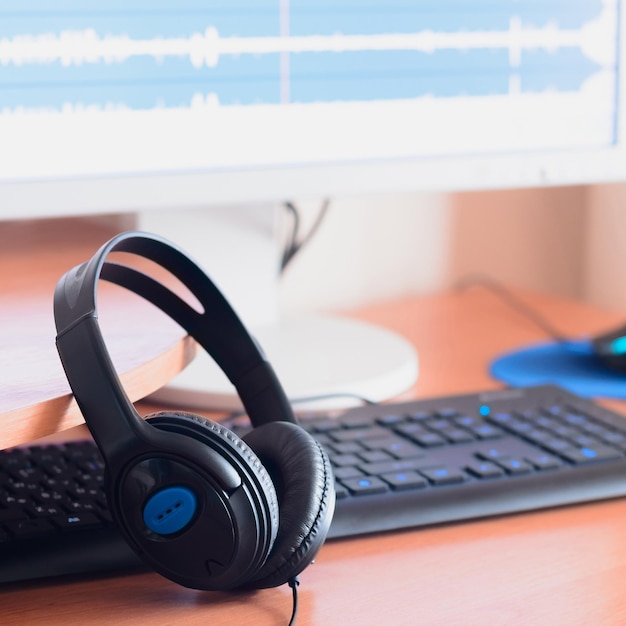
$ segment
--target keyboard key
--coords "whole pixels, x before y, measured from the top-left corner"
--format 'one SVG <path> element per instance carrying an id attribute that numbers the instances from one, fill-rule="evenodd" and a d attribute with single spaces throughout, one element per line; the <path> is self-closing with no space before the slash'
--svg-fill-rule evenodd
<path id="1" fill-rule="evenodd" d="M 428 485 L 428 481 L 421 475 L 414 471 L 404 472 L 390 473 L 381 475 L 381 478 L 391 486 L 395 490 L 403 490 L 424 488 Z"/>
<path id="2" fill-rule="evenodd" d="M 370 495 L 382 493 L 388 490 L 387 484 L 377 477 L 367 476 L 361 478 L 347 479 L 341 481 L 343 485 L 347 487 L 350 492 L 354 495 Z"/>
<path id="3" fill-rule="evenodd" d="M 59 514 L 63 512 L 59 508 L 54 506 L 40 505 L 33 505 L 25 507 L 25 511 L 32 517 L 51 517 Z"/>
<path id="4" fill-rule="evenodd" d="M 0 510 L 3 508 L 13 508 L 22 507 L 30 503 L 31 499 L 22 495 L 13 495 L 9 493 L 0 494 Z"/>
<path id="5" fill-rule="evenodd" d="M 570 441 L 580 447 L 593 447 L 601 444 L 600 440 L 595 437 L 590 436 L 582 434 L 578 435 L 570 438 Z"/>
<path id="6" fill-rule="evenodd" d="M 608 431 L 601 435 L 601 439 L 605 442 L 611 444 L 621 444 L 626 443 L 626 435 L 620 433 Z"/>
<path id="7" fill-rule="evenodd" d="M 463 443 L 475 440 L 475 436 L 468 431 L 461 429 L 453 429 L 451 430 L 445 431 L 444 435 L 449 442 L 454 443 Z"/>
<path id="8" fill-rule="evenodd" d="M 418 412 L 413 412 L 408 415 L 408 420 L 418 422 L 423 422 L 433 417 L 432 413 L 421 411 L 416 411 Z"/>
<path id="9" fill-rule="evenodd" d="M 512 414 L 508 413 L 500 412 L 496 412 L 498 413 L 491 414 L 488 419 L 494 422 L 505 426 L 515 420 Z"/>
<path id="10" fill-rule="evenodd" d="M 361 452 L 358 456 L 364 461 L 368 463 L 373 463 L 384 462 L 393 460 L 393 457 L 388 453 L 383 450 L 372 450 L 370 451 Z"/>
<path id="11" fill-rule="evenodd" d="M 506 428 L 511 431 L 518 434 L 523 435 L 534 430 L 535 428 L 534 424 L 530 422 L 516 421 L 512 421 L 507 424 Z"/>
<path id="12" fill-rule="evenodd" d="M 386 452 L 396 459 L 419 457 L 424 455 L 423 449 L 409 441 L 398 438 L 388 438 L 364 442 L 365 447 L 371 450 L 378 450 Z"/>
<path id="13" fill-rule="evenodd" d="M 390 454 L 397 459 L 414 458 L 418 458 L 424 456 L 423 450 L 419 448 L 415 445 L 409 442 L 394 442 L 380 449 L 386 450 Z"/>
<path id="14" fill-rule="evenodd" d="M 542 445 L 549 450 L 558 454 L 560 454 L 565 451 L 573 448 L 570 442 L 560 439 L 553 439 L 543 443 Z"/>
<path id="15" fill-rule="evenodd" d="M 526 461 L 514 458 L 510 458 L 506 459 L 499 459 L 494 461 L 499 465 L 508 473 L 512 475 L 519 475 L 531 473 L 533 471 L 533 467 Z"/>
<path id="16" fill-rule="evenodd" d="M 387 438 L 389 435 L 389 431 L 382 427 L 378 426 L 374 426 L 370 428 L 360 428 L 339 430 L 329 433 L 333 440 L 338 441 L 361 441 L 382 438 Z"/>
<path id="17" fill-rule="evenodd" d="M 363 449 L 360 443 L 356 442 L 341 442 L 339 443 L 332 443 L 327 446 L 327 452 L 333 451 L 339 454 L 354 454 L 362 451 Z"/>
<path id="18" fill-rule="evenodd" d="M 324 433 L 314 433 L 315 439 L 322 445 L 328 449 L 332 449 L 332 446 L 336 444 L 333 441 L 330 436 Z M 243 431 L 237 434 L 242 437 L 245 433 L 245 431 Z"/>
<path id="19" fill-rule="evenodd" d="M 64 499 L 64 497 L 62 493 L 58 491 L 41 490 L 33 495 L 34 499 L 41 504 L 57 502 L 57 503 Z"/>
<path id="20" fill-rule="evenodd" d="M 488 461 L 484 461 L 482 462 L 478 462 L 468 465 L 466 469 L 473 475 L 478 478 L 485 479 L 499 477 L 505 475 L 504 469 Z"/>
<path id="21" fill-rule="evenodd" d="M 311 432 L 317 433 L 324 433 L 340 429 L 341 425 L 335 420 L 328 419 L 326 420 L 322 420 L 316 421 L 312 423 L 303 422 L 303 425 L 308 431 L 310 427 Z"/>
<path id="22" fill-rule="evenodd" d="M 81 512 L 79 513 L 73 513 L 55 516 L 52 520 L 57 527 L 62 530 L 99 527 L 102 526 L 102 522 L 95 513 L 87 512 Z"/>
<path id="23" fill-rule="evenodd" d="M 579 426 L 588 423 L 588 418 L 584 415 L 573 413 L 567 413 L 563 418 L 565 422 L 572 425 Z"/>
<path id="24" fill-rule="evenodd" d="M 570 426 L 558 426 L 552 429 L 554 433 L 560 437 L 567 439 L 572 439 L 580 434 L 579 430 Z"/>
<path id="25" fill-rule="evenodd" d="M 394 431 L 400 434 L 409 438 L 413 438 L 417 435 L 428 432 L 422 424 L 416 423 L 404 423 L 394 427 Z"/>
<path id="26" fill-rule="evenodd" d="M 554 434 L 549 431 L 541 429 L 533 429 L 525 434 L 525 437 L 531 441 L 540 445 L 546 442 L 552 441 L 554 438 Z"/>
<path id="27" fill-rule="evenodd" d="M 537 425 L 549 430 L 553 430 L 559 426 L 559 422 L 552 418 L 545 416 L 540 416 L 534 421 Z"/>
<path id="28" fill-rule="evenodd" d="M 442 436 L 435 433 L 426 432 L 416 435 L 412 438 L 414 441 L 422 446 L 427 447 L 440 446 L 446 443 L 446 439 Z"/>
<path id="29" fill-rule="evenodd" d="M 557 417 L 562 416 L 566 414 L 566 410 L 563 406 L 559 405 L 555 405 L 548 407 L 544 408 L 544 412 L 548 415 L 551 415 Z"/>
<path id="30" fill-rule="evenodd" d="M 334 468 L 333 472 L 336 479 L 344 479 L 357 477 L 365 475 L 362 471 L 356 467 L 352 466 L 346 466 L 344 467 L 340 467 Z"/>
<path id="31" fill-rule="evenodd" d="M 395 414 L 389 414 L 376 418 L 376 422 L 384 426 L 390 427 L 395 426 L 404 422 L 405 418 L 403 416 Z"/>
<path id="32" fill-rule="evenodd" d="M 535 469 L 540 470 L 548 470 L 557 468 L 562 466 L 564 463 L 557 458 L 553 456 L 546 454 L 539 454 L 541 455 L 530 456 L 526 460 L 532 464 Z"/>
<path id="33" fill-rule="evenodd" d="M 384 462 L 361 464 L 357 467 L 366 474 L 373 475 L 381 475 L 387 473 L 399 472 L 417 469 L 423 461 L 417 457 L 413 459 L 407 459 Z"/>
<path id="34" fill-rule="evenodd" d="M 10 475 L 17 480 L 28 482 L 26 483 L 36 484 L 40 481 L 46 477 L 45 473 L 38 468 L 37 468 L 30 465 L 27 467 L 16 469 L 10 472 Z"/>
<path id="35" fill-rule="evenodd" d="M 55 529 L 51 522 L 45 518 L 32 518 L 34 519 L 11 520 L 4 522 L 5 527 L 14 535 L 19 538 L 31 537 L 51 534 L 54 533 Z"/>
<path id="36" fill-rule="evenodd" d="M 586 424 L 582 425 L 581 429 L 586 432 L 590 434 L 601 434 L 605 432 L 605 427 L 599 424 L 592 422 L 587 422 Z"/>
<path id="37" fill-rule="evenodd" d="M 475 434 L 478 438 L 483 439 L 489 439 L 498 438 L 504 435 L 500 429 L 485 423 L 479 423 L 475 425 L 468 428 L 471 432 Z"/>
<path id="38" fill-rule="evenodd" d="M 464 473 L 458 470 L 445 467 L 435 467 L 437 468 L 421 469 L 420 473 L 427 477 L 430 482 L 435 485 L 446 485 L 462 483 L 467 479 Z"/>
<path id="39" fill-rule="evenodd" d="M 482 423 L 481 419 L 466 415 L 462 415 L 455 418 L 454 420 L 457 425 L 467 428 L 473 427 Z"/>
<path id="40" fill-rule="evenodd" d="M 340 425 L 344 428 L 349 429 L 354 429 L 371 428 L 374 422 L 373 418 L 368 415 L 358 415 L 348 413 L 348 415 L 342 416 L 337 420 Z"/>
<path id="41" fill-rule="evenodd" d="M 561 451 L 559 454 L 571 462 L 579 464 L 610 460 L 619 458 L 624 456 L 622 452 L 607 446 L 596 446 L 594 447 L 571 448 Z"/>
<path id="42" fill-rule="evenodd" d="M 95 502 L 87 500 L 70 500 L 70 501 L 62 503 L 62 508 L 67 512 L 71 514 L 75 514 L 89 512 L 93 512 L 97 510 L 97 505 Z"/>
<path id="43" fill-rule="evenodd" d="M 19 520 L 27 518 L 28 514 L 24 510 L 23 506 L 14 506 L 16 507 L 0 508 L 0 522 Z"/>
<path id="44" fill-rule="evenodd" d="M 477 452 L 476 455 L 478 458 L 486 460 L 495 460 L 507 458 L 511 455 L 498 448 L 489 448 L 482 451 Z"/>
<path id="45" fill-rule="evenodd" d="M 353 466 L 360 462 L 360 458 L 355 455 L 351 454 L 347 454 L 343 455 L 328 455 L 333 465 L 341 467 L 346 465 Z"/>

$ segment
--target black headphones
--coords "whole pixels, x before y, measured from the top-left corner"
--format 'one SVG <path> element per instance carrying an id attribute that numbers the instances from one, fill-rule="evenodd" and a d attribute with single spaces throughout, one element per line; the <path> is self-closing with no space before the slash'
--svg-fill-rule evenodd
<path id="1" fill-rule="evenodd" d="M 266 588 L 292 581 L 313 559 L 326 538 L 335 505 L 334 484 L 329 460 L 319 444 L 303 429 L 296 424 L 288 400 L 270 364 L 216 286 L 183 251 L 164 239 L 148 233 L 128 232 L 116 236 L 100 248 L 89 261 L 68 271 L 58 282 L 54 298 L 57 349 L 76 400 L 105 461 L 105 481 L 109 509 L 130 546 L 158 573 L 185 586 L 198 589 Z M 193 414 L 181 412 L 161 412 L 144 421 L 126 395 L 109 356 L 98 322 L 96 295 L 99 278 L 123 286 L 157 306 L 185 329 L 215 360 L 235 386 L 254 427 L 242 440 L 222 425 Z M 194 294 L 203 310 L 197 311 L 158 281 L 131 267 L 105 260 L 114 251 L 128 252 L 151 260 L 169 271 Z"/>

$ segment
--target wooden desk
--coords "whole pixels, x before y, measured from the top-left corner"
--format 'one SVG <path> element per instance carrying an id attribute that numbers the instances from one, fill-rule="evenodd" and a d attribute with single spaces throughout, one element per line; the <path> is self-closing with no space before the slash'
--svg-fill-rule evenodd
<path id="1" fill-rule="evenodd" d="M 380 536 L 327 542 L 315 563 L 301 575 L 299 625 L 334 626 L 424 625 L 429 626 L 508 625 L 590 626 L 626 624 L 626 499 Z M 131 625 L 142 624 L 287 625 L 291 609 L 290 589 L 283 588 L 247 593 L 200 592 L 181 588 L 152 573 L 76 581 L 13 585 L 0 589 L 0 624 Z M 418 397 L 500 387 L 487 373 L 487 364 L 493 355 L 523 343 L 544 339 L 541 331 L 486 290 L 474 288 L 466 292 L 413 298 L 352 313 L 358 317 L 398 330 L 417 345 L 420 356 L 420 379 L 411 393 Z M 527 300 L 567 334 L 592 333 L 620 319 L 576 303 L 528 294 Z M 143 411 L 154 408 L 144 403 Z"/>
<path id="2" fill-rule="evenodd" d="M 99 246 L 114 234 L 107 229 L 79 220 L 46 220 L 39 222 L 0 222 L 0 449 L 38 438 L 83 422 L 82 415 L 73 399 L 55 347 L 55 330 L 52 309 L 54 288 L 61 275 L 72 267 L 89 259 Z M 116 286 L 103 284 L 99 288 L 98 310 L 101 327 L 113 360 L 124 382 L 126 391 L 133 401 L 155 391 L 170 380 L 188 364 L 195 354 L 195 343 L 183 337 L 185 332 L 154 307 Z"/>

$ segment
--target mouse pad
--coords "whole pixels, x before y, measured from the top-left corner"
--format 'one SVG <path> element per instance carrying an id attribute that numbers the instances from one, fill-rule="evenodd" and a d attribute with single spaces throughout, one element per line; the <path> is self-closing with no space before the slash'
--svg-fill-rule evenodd
<path id="1" fill-rule="evenodd" d="M 501 355 L 490 364 L 490 372 L 492 376 L 512 386 L 528 386 L 544 384 L 556 384 L 575 394 L 585 397 L 600 397 L 626 399 L 626 375 L 608 368 L 591 350 L 590 341 L 571 341 L 563 343 L 552 342 L 532 345 Z"/>

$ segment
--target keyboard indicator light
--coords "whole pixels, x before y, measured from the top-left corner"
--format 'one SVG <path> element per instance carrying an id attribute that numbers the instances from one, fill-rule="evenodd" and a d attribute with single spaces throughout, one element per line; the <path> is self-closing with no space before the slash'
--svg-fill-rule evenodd
<path id="1" fill-rule="evenodd" d="M 481 416 L 485 417 L 489 415 L 490 415 L 491 411 L 490 407 L 487 405 L 483 405 L 479 407 L 479 412 Z"/>

